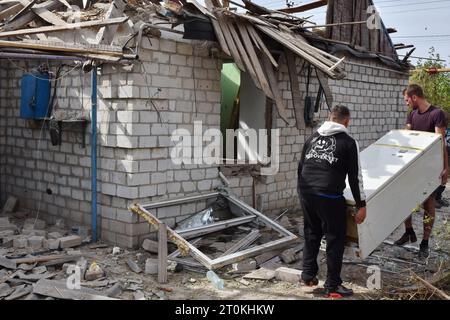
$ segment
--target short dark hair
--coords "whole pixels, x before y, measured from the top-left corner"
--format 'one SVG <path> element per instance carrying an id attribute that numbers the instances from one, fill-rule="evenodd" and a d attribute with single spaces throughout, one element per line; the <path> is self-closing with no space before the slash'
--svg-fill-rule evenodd
<path id="1" fill-rule="evenodd" d="M 407 93 L 408 97 L 413 97 L 411 96 L 416 95 L 417 97 L 424 98 L 424 93 L 422 87 L 416 84 L 409 84 L 407 88 Z"/>
<path id="2" fill-rule="evenodd" d="M 402 91 L 402 95 L 404 96 L 407 92 L 408 88 L 404 88 Z"/>
<path id="3" fill-rule="evenodd" d="M 347 107 L 340 105 L 336 105 L 331 109 L 330 120 L 332 121 L 336 121 L 341 122 L 347 119 L 348 118 L 350 118 L 350 111 Z"/>

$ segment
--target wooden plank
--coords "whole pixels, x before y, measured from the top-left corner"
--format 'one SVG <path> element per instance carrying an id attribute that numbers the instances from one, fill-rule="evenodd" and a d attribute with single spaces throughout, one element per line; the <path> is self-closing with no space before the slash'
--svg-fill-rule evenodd
<path id="1" fill-rule="evenodd" d="M 54 280 L 41 279 L 37 283 L 33 285 L 33 293 L 37 294 L 51 297 L 59 299 L 80 300 L 120 300 L 115 298 L 110 298 L 95 290 L 81 287 L 80 289 L 68 289 L 67 286 L 66 281 L 58 281 Z"/>
<path id="2" fill-rule="evenodd" d="M 334 0 L 329 0 L 328 6 L 327 6 L 325 23 L 328 24 L 329 24 L 333 23 L 334 7 Z M 325 34 L 325 38 L 332 39 L 332 27 L 326 27 Z"/>
<path id="3" fill-rule="evenodd" d="M 62 255 L 54 255 L 40 256 L 25 258 L 12 259 L 16 264 L 20 264 L 25 263 L 29 264 L 37 262 L 44 262 L 48 261 L 55 260 L 67 257 L 68 256 L 64 254 Z"/>
<path id="4" fill-rule="evenodd" d="M 178 257 L 181 253 L 179 249 L 177 249 L 177 250 L 173 252 L 169 255 L 168 255 L 167 259 L 170 260 L 171 260 Z M 201 238 L 196 238 L 189 242 L 193 245 L 195 245 L 203 239 Z"/>
<path id="5" fill-rule="evenodd" d="M 249 234 L 244 237 L 231 247 L 222 254 L 221 256 L 225 256 L 246 248 L 259 238 L 261 235 L 259 231 L 260 230 L 254 229 Z"/>
<path id="6" fill-rule="evenodd" d="M 261 84 L 261 88 L 268 98 L 275 99 L 270 85 L 269 84 L 260 62 L 259 58 L 256 52 L 249 35 L 247 30 L 245 26 L 241 21 L 237 21 L 237 27 L 242 38 L 244 47 L 247 53 L 252 65 L 260 84 Z"/>
<path id="7" fill-rule="evenodd" d="M 113 42 L 114 36 L 117 30 L 118 25 L 115 25 L 107 27 L 105 26 L 100 29 L 96 36 L 95 44 L 105 43 L 106 44 L 110 44 Z M 113 0 L 108 10 L 105 15 L 104 19 L 109 19 L 123 16 L 123 11 L 125 7 L 125 2 L 121 0 Z"/>
<path id="8" fill-rule="evenodd" d="M 216 17 L 212 13 L 211 15 L 215 18 L 211 18 L 210 20 L 213 26 L 214 31 L 218 40 L 222 50 L 226 55 L 231 56 L 232 56 L 229 48 L 225 39 L 225 37 L 219 24 Z M 211 1 L 212 0 L 205 0 L 206 7 L 210 10 L 214 9 L 213 8 Z M 198 5 L 202 7 L 200 4 Z M 205 11 L 209 12 L 208 10 Z M 192 1 L 194 0 L 189 0 Z"/>
<path id="9" fill-rule="evenodd" d="M 0 32 L 0 37 L 6 37 L 24 35 L 40 33 L 44 33 L 61 31 L 77 29 L 82 28 L 103 26 L 108 25 L 115 24 L 119 24 L 125 22 L 129 17 L 120 17 L 122 18 L 117 18 L 106 20 L 98 20 L 90 21 L 75 23 L 65 24 L 61 26 L 49 26 L 34 28 L 16 30 L 14 31 Z"/>
<path id="10" fill-rule="evenodd" d="M 82 255 L 68 255 L 62 258 L 49 261 L 42 263 L 43 266 L 52 266 L 61 265 L 65 263 L 78 260 L 81 256 Z"/>
<path id="11" fill-rule="evenodd" d="M 354 1 L 340 1 L 342 4 L 343 8 L 340 14 L 340 20 L 335 22 L 344 23 L 348 23 L 354 21 L 353 18 L 353 7 Z M 342 24 L 339 26 L 340 32 L 340 40 L 343 41 L 347 42 L 351 42 L 352 34 L 352 25 L 348 24 Z"/>
<path id="12" fill-rule="evenodd" d="M 31 11 L 18 18 L 13 21 L 12 21 L 7 24 L 2 26 L 1 31 L 8 31 L 20 29 L 23 26 L 29 23 L 35 19 L 35 13 Z M 59 1 L 49 0 L 42 3 L 33 5 L 33 8 L 44 8 L 50 11 L 55 10 L 61 7 L 62 5 Z"/>
<path id="13" fill-rule="evenodd" d="M 233 58 L 235 63 L 241 71 L 242 71 L 246 72 L 247 70 L 243 63 L 238 50 L 232 36 L 227 24 L 225 21 L 225 17 L 220 12 L 216 12 L 216 13 L 218 19 L 219 25 L 226 40 L 227 45 Z"/>
<path id="14" fill-rule="evenodd" d="M 166 225 L 167 224 L 163 223 L 159 225 L 158 236 L 158 282 L 161 283 L 166 283 L 167 281 L 167 230 Z"/>
<path id="15" fill-rule="evenodd" d="M 49 23 L 53 24 L 54 25 L 61 25 L 61 26 L 66 24 L 66 21 L 65 21 L 55 14 L 51 12 L 45 8 L 31 8 L 31 10 L 35 13 L 41 18 Z"/>
<path id="16" fill-rule="evenodd" d="M 245 66 L 248 73 L 251 77 L 253 79 L 254 83 L 257 88 L 262 89 L 262 87 L 256 74 L 249 57 L 246 52 L 237 32 L 232 22 L 225 19 L 224 18 L 224 23 L 227 24 L 230 33 L 237 47 L 240 56 Z"/>
<path id="17" fill-rule="evenodd" d="M 19 3 L 16 4 L 0 12 L 0 20 L 2 20 L 18 13 L 23 7 L 23 5 Z"/>
<path id="18" fill-rule="evenodd" d="M 288 118 L 288 114 L 287 109 L 284 103 L 282 95 L 279 89 L 278 82 L 276 75 L 273 69 L 272 65 L 269 60 L 266 56 L 263 56 L 262 58 L 264 65 L 265 70 L 268 77 L 269 81 L 273 94 L 274 98 L 273 99 L 275 102 L 279 116 L 287 123 L 289 123 Z"/>
<path id="19" fill-rule="evenodd" d="M 24 0 L 23 3 L 21 0 L 21 3 L 23 7 L 18 13 L 11 17 L 10 17 L 6 23 L 7 24 L 19 17 L 24 15 L 26 12 L 30 11 L 30 8 L 35 4 L 37 0 L 28 1 Z"/>
<path id="20" fill-rule="evenodd" d="M 207 17 L 211 18 L 211 22 L 214 22 L 212 21 L 217 19 L 216 18 L 210 11 L 213 11 L 213 5 L 211 1 L 212 0 L 205 0 L 204 2 L 206 6 L 206 8 L 200 4 L 200 3 L 195 0 L 186 0 L 187 3 L 191 3 L 194 6 L 201 12 L 206 16 L 209 16 Z"/>
<path id="21" fill-rule="evenodd" d="M 363 25 L 361 25 L 361 28 L 360 33 L 361 31 L 360 38 L 360 46 L 364 48 L 368 51 L 370 50 L 369 30 L 367 26 L 367 24 Z M 362 2 L 362 8 L 367 8 L 368 5 L 367 0 L 361 0 Z M 365 12 L 363 12 L 362 15 L 362 19 L 369 17 L 367 16 L 369 15 Z"/>
<path id="22" fill-rule="evenodd" d="M 257 28 L 258 28 L 278 42 L 282 44 L 285 47 L 289 49 L 312 64 L 318 67 L 328 75 L 333 78 L 339 78 L 339 75 L 333 72 L 327 71 L 331 65 L 326 65 L 321 61 L 317 60 L 315 57 L 310 54 L 305 52 L 289 41 L 286 41 L 282 32 L 277 32 L 269 28 L 257 24 Z M 320 54 L 323 51 L 316 49 L 316 55 Z"/>
<path id="23" fill-rule="evenodd" d="M 361 34 L 361 26 L 360 24 L 356 24 L 352 26 L 351 35 L 351 41 L 350 41 L 352 45 L 356 45 L 360 46 Z M 354 4 L 354 10 L 353 21 L 362 21 L 363 19 L 363 9 L 361 5 L 363 3 L 360 1 L 355 1 Z M 365 9 L 364 11 L 364 19 L 365 17 Z"/>
<path id="24" fill-rule="evenodd" d="M 305 129 L 304 114 L 304 103 L 302 99 L 300 91 L 299 86 L 298 76 L 295 61 L 295 57 L 293 53 L 285 48 L 285 54 L 291 85 L 291 89 L 292 99 L 294 110 L 294 114 L 296 119 L 297 129 L 301 130 Z"/>
<path id="25" fill-rule="evenodd" d="M 10 41 L 0 40 L 0 47 L 21 48 L 53 51 L 86 54 L 96 54 L 112 56 L 121 57 L 122 53 L 115 51 L 111 51 L 101 50 L 104 48 L 96 48 L 92 45 L 83 45 L 79 44 L 75 45 L 67 44 L 59 42 L 47 42 L 32 40 L 28 40 L 21 41 Z"/>
<path id="26" fill-rule="evenodd" d="M 211 260 L 204 254 L 179 235 L 169 227 L 167 227 L 167 236 L 169 240 L 175 243 L 183 256 L 190 254 L 201 263 L 208 268 L 212 267 L 211 266 Z M 146 221 L 157 229 L 159 229 L 159 226 L 162 222 L 148 211 L 142 206 L 138 204 L 135 204 L 129 209 L 133 212 L 139 215 Z"/>
<path id="27" fill-rule="evenodd" d="M 39 17 L 53 25 L 64 25 L 67 23 L 63 20 L 57 15 L 51 12 L 45 8 L 40 7 L 36 8 L 37 7 L 31 7 L 31 11 L 32 11 L 39 16 Z M 33 3 L 28 0 L 20 0 L 20 2 L 24 7 L 29 6 Z"/>
<path id="28" fill-rule="evenodd" d="M 306 11 L 310 10 L 324 6 L 328 4 L 328 0 L 318 0 L 320 1 L 316 1 L 298 6 L 294 7 L 279 9 L 275 10 L 278 11 L 280 11 L 286 13 L 297 13 Z"/>
<path id="29" fill-rule="evenodd" d="M 253 41 L 258 47 L 267 57 L 274 66 L 275 68 L 279 67 L 277 62 L 275 60 L 269 50 L 264 43 L 258 33 L 251 24 L 247 24 L 246 26 L 249 33 L 253 40 Z"/>

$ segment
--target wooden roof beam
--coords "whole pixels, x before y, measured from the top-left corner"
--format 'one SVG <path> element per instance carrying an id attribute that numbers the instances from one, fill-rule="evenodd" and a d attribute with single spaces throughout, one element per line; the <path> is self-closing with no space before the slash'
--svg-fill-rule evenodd
<path id="1" fill-rule="evenodd" d="M 324 6 L 328 4 L 328 0 L 318 0 L 320 1 L 316 1 L 302 5 L 294 7 L 289 8 L 285 8 L 276 10 L 277 11 L 279 11 L 287 13 L 297 13 L 306 11 L 310 10 Z"/>

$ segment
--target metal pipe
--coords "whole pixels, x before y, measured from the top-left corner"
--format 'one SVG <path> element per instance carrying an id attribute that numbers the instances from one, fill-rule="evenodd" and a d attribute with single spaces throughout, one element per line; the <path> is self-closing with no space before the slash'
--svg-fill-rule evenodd
<path id="1" fill-rule="evenodd" d="M 95 65 L 91 72 L 91 138 L 91 220 L 92 242 L 97 242 L 97 68 Z"/>
<path id="2" fill-rule="evenodd" d="M 62 56 L 50 55 L 40 54 L 22 53 L 18 53 L 0 52 L 0 58 L 15 59 L 19 58 L 22 59 L 36 59 L 40 60 L 43 59 L 50 60 L 77 61 L 75 60 L 81 61 L 85 61 L 86 59 L 87 58 L 83 58 L 74 56 Z"/>

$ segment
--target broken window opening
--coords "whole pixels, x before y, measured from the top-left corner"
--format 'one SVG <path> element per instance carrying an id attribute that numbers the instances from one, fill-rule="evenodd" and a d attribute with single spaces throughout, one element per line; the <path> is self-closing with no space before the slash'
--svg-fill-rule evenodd
<path id="1" fill-rule="evenodd" d="M 272 114 L 273 102 L 267 98 L 263 91 L 257 88 L 250 75 L 240 70 L 233 62 L 223 63 L 221 78 L 222 95 L 221 108 L 221 130 L 223 138 L 223 154 L 225 158 L 223 162 L 229 165 L 269 165 L 271 153 L 270 145 L 273 113 Z"/>
<path id="2" fill-rule="evenodd" d="M 198 222 L 190 228 L 178 229 L 173 230 L 167 226 L 168 239 L 178 246 L 180 254 L 185 256 L 189 254 L 198 262 L 184 259 L 191 268 L 198 267 L 198 263 L 207 269 L 214 270 L 274 249 L 280 249 L 296 241 L 298 237 L 275 222 L 271 220 L 236 197 L 225 192 L 216 192 L 208 194 L 158 202 L 146 205 L 135 204 L 131 209 L 134 213 L 138 214 L 157 229 L 161 222 L 157 216 L 161 209 L 165 207 L 165 212 L 171 212 L 167 208 L 178 205 L 188 209 L 188 203 L 201 202 L 202 208 L 192 204 L 191 208 L 200 209 L 200 215 L 198 211 L 190 215 Z M 200 237 L 205 238 L 204 243 L 211 236 L 213 240 L 223 236 L 229 240 L 240 233 L 241 237 L 228 246 L 224 245 L 223 252 L 211 257 L 207 256 L 212 252 L 203 253 L 195 244 L 197 240 L 186 240 Z M 214 203 L 227 202 L 227 206 L 221 205 L 215 207 L 217 212 L 223 215 L 228 211 L 227 216 L 230 218 L 199 225 L 198 218 L 205 214 L 204 208 L 214 208 Z M 265 240 L 269 239 L 268 243 L 260 242 L 252 245 L 256 238 L 256 228 L 260 234 L 273 233 L 271 237 L 265 236 Z M 169 255 L 169 259 L 174 258 L 178 259 L 178 253 L 174 252 Z M 187 225 L 188 220 L 181 220 L 180 226 Z M 245 239 L 251 233 L 254 238 Z M 157 212 L 156 216 L 150 212 Z"/>

